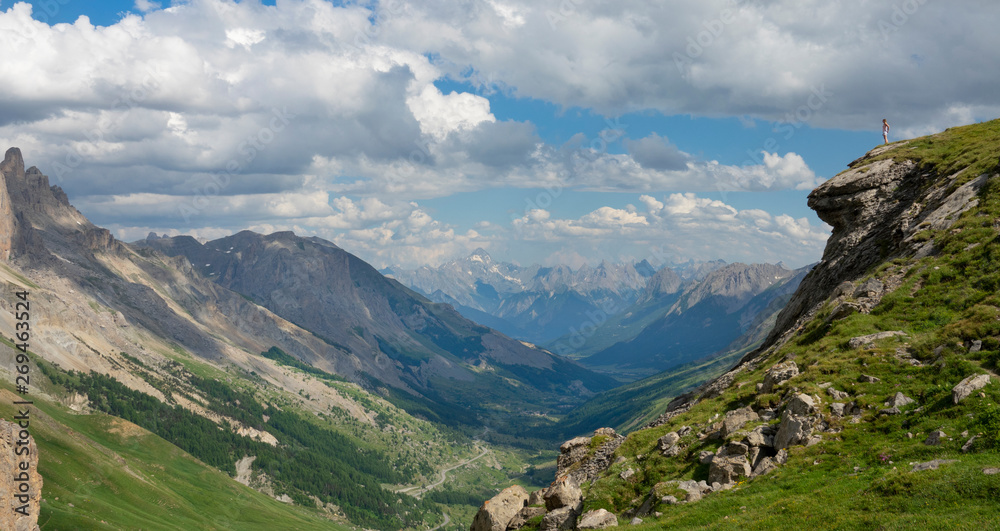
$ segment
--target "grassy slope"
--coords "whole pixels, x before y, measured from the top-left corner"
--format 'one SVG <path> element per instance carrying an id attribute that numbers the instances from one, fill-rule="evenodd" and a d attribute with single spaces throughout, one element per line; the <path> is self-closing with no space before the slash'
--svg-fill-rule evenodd
<path id="1" fill-rule="evenodd" d="M 38 522 L 43 530 L 102 529 L 112 530 L 135 529 L 151 530 L 204 529 L 347 529 L 303 508 L 284 504 L 235 482 L 225 474 L 202 463 L 166 441 L 135 425 L 104 414 L 75 415 L 62 406 L 34 397 L 35 405 L 31 415 L 31 433 L 39 447 L 39 469 L 44 481 L 42 511 Z M 0 416 L 10 418 L 14 413 L 12 402 L 15 398 L 5 379 L 0 396 Z"/>
<path id="2" fill-rule="evenodd" d="M 886 297 L 871 315 L 858 314 L 825 325 L 828 307 L 753 372 L 741 374 L 723 395 L 700 403 L 663 426 L 633 433 L 618 452 L 626 459 L 587 489 L 586 509 L 605 508 L 619 513 L 640 503 L 657 483 L 673 479 L 707 479 L 708 465 L 696 465 L 699 451 L 716 449 L 722 441 L 699 440 L 693 433 L 682 440 L 687 450 L 676 458 L 661 457 L 654 449 L 657 438 L 684 425 L 705 427 L 719 414 L 745 404 L 775 405 L 793 388 L 822 398 L 820 412 L 841 433 L 824 433 L 820 445 L 791 448 L 789 463 L 770 475 L 744 482 L 729 492 L 710 495 L 698 503 L 654 507 L 663 517 L 649 516 L 637 529 L 710 527 L 714 529 L 790 529 L 810 526 L 823 529 L 980 529 L 988 522 L 996 523 L 1000 509 L 1000 475 L 984 475 L 983 468 L 1000 466 L 1000 342 L 1000 178 L 994 178 L 982 192 L 979 207 L 965 214 L 950 230 L 924 234 L 935 241 L 941 254 L 919 260 L 897 259 L 869 273 L 874 277 L 902 276 L 902 285 Z M 1000 120 L 949 131 L 899 146 L 879 158 L 916 159 L 925 169 L 948 175 L 969 166 L 958 178 L 965 181 L 994 166 L 1000 153 Z M 856 425 L 829 415 L 830 397 L 817 385 L 825 381 L 850 394 L 864 410 L 863 422 Z M 794 359 L 802 372 L 773 394 L 757 396 L 754 389 L 768 367 L 784 359 Z M 993 372 L 993 383 L 956 406 L 951 399 L 951 388 L 969 374 Z M 869 349 L 849 349 L 849 338 L 886 330 L 903 330 L 908 337 L 885 339 Z M 877 416 L 885 401 L 898 391 L 918 401 L 896 416 Z M 938 458 L 959 460 L 932 471 L 912 472 L 910 464 Z M 984 434 L 970 453 L 962 453 L 963 432 Z M 931 431 L 941 429 L 948 435 L 941 447 L 922 444 Z M 915 367 L 895 357 L 903 349 L 924 363 Z M 969 354 L 965 342 L 976 339 L 983 340 L 982 352 Z M 878 384 L 858 383 L 861 373 L 880 377 Z M 628 481 L 621 480 L 618 474 L 629 467 L 638 472 Z M 676 494 L 661 484 L 662 495 Z"/>

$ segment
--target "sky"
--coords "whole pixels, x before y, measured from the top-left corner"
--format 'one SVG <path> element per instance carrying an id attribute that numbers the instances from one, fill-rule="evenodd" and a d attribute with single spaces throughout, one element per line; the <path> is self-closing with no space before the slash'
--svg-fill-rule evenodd
<path id="1" fill-rule="evenodd" d="M 212 239 L 248 229 L 263 233 L 285 230 L 325 238 L 379 267 L 433 266 L 484 248 L 497 260 L 551 265 L 650 260 L 656 264 L 717 259 L 802 266 L 819 260 L 830 230 L 806 205 L 808 192 L 881 143 L 881 119 L 891 123 L 890 142 L 1000 117 L 1000 4 L 994 0 L 660 0 L 389 0 L 383 1 L 257 0 L 121 1 L 52 0 L 0 2 L 0 147 L 17 146 L 86 216 L 127 242 L 155 233 Z"/>

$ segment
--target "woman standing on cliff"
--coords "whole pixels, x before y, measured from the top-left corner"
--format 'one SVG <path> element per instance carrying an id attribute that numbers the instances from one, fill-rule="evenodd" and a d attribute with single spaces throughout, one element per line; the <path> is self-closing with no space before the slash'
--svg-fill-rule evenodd
<path id="1" fill-rule="evenodd" d="M 885 144 L 889 144 L 887 138 L 890 127 L 885 118 L 882 122 L 883 136 Z"/>

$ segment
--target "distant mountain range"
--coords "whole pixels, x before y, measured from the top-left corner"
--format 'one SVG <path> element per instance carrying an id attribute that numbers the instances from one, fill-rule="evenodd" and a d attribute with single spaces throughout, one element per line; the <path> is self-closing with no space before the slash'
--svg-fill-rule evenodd
<path id="1" fill-rule="evenodd" d="M 462 315 L 518 338 L 541 345 L 554 352 L 631 380 L 705 357 L 722 350 L 748 332 L 759 332 L 756 327 L 770 323 L 767 319 L 794 290 L 807 269 L 792 271 L 779 264 L 727 264 L 721 260 L 674 265 L 657 270 L 647 261 L 631 264 L 611 264 L 607 262 L 574 270 L 564 265 L 549 267 L 535 265 L 524 267 L 494 260 L 480 248 L 467 257 L 437 266 L 410 270 L 394 268 L 385 272 L 435 301 L 449 303 Z"/>

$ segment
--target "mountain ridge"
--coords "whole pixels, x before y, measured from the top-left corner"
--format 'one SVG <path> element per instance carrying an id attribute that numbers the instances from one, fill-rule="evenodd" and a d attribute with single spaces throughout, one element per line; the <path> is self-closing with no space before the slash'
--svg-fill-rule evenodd
<path id="1" fill-rule="evenodd" d="M 879 528 L 957 528 L 995 521 L 997 476 L 1000 471 L 1000 307 L 997 247 L 1000 243 L 1000 119 L 874 149 L 810 193 L 809 204 L 834 228 L 822 260 L 805 276 L 760 347 L 746 354 L 721 376 L 672 400 L 659 417 L 624 437 L 607 427 L 563 443 L 554 484 L 529 496 L 546 502 L 524 529 L 583 528 L 584 522 L 630 522 L 637 530 L 670 527 L 783 528 L 794 522 L 840 529 Z M 507 516 L 484 503 L 471 529 L 485 529 L 476 523 L 496 518 L 504 528 Z M 530 514 L 526 509 L 510 513 L 513 520 Z M 517 500 L 522 494 L 508 489 L 507 496 Z"/>

